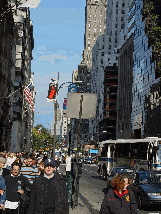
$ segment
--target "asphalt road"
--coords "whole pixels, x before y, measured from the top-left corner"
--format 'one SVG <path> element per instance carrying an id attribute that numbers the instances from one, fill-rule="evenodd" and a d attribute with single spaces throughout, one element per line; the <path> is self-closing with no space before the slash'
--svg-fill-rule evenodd
<path id="1" fill-rule="evenodd" d="M 104 181 L 102 180 L 100 175 L 97 174 L 97 165 L 95 164 L 83 164 L 82 169 L 82 175 L 80 179 L 79 191 L 80 195 L 79 195 L 82 200 L 84 203 L 88 208 L 92 214 L 98 214 L 101 207 L 101 204 L 105 195 L 106 190 L 107 192 L 106 185 L 106 181 Z M 139 210 L 138 213 L 141 214 L 161 214 L 161 205 L 159 206 L 152 206 L 147 208 L 147 210 Z M 65 166 L 60 166 L 61 168 Z"/>

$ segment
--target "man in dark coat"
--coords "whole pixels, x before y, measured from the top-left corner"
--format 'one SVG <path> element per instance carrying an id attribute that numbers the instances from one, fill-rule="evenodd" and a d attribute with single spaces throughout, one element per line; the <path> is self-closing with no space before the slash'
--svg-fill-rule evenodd
<path id="1" fill-rule="evenodd" d="M 6 195 L 5 210 L 5 214 L 17 214 L 19 213 L 24 214 L 26 213 L 26 209 L 28 209 L 28 204 L 26 204 L 27 200 L 30 197 L 26 195 L 30 193 L 30 184 L 27 178 L 24 176 L 20 174 L 20 170 L 21 166 L 20 163 L 16 162 L 13 162 L 11 166 L 11 174 L 6 176 L 5 178 L 6 188 Z"/>
<path id="2" fill-rule="evenodd" d="M 39 177 L 34 179 L 29 208 L 27 214 L 69 214 L 68 196 L 66 184 L 63 178 L 60 174 L 56 172 L 56 167 L 57 167 L 54 160 L 52 159 L 46 159 L 44 165 L 44 174 L 39 176 Z"/>

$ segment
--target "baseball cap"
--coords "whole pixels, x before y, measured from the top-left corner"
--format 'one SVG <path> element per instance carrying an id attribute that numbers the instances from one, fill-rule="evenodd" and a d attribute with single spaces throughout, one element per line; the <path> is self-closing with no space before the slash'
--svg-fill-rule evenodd
<path id="1" fill-rule="evenodd" d="M 44 166 L 45 167 L 48 165 L 50 165 L 54 167 L 58 167 L 57 166 L 54 160 L 55 159 L 48 158 L 49 159 L 45 159 Z"/>

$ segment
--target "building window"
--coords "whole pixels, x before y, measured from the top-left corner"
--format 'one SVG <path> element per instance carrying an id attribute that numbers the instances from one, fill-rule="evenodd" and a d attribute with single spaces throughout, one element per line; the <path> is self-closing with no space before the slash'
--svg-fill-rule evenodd
<path id="1" fill-rule="evenodd" d="M 104 49 L 104 47 L 106 46 L 102 45 L 102 49 Z"/>
<path id="2" fill-rule="evenodd" d="M 104 56 L 104 52 L 102 52 L 102 56 Z"/>
<path id="3" fill-rule="evenodd" d="M 122 6 L 123 7 L 125 7 L 125 3 L 123 1 Z"/>
<path id="4" fill-rule="evenodd" d="M 121 17 L 121 21 L 124 21 L 124 17 Z"/>
<path id="5" fill-rule="evenodd" d="M 116 9 L 116 14 L 118 14 L 118 9 Z"/>
<path id="6" fill-rule="evenodd" d="M 103 64 L 103 59 L 101 59 L 101 64 Z"/>
<path id="7" fill-rule="evenodd" d="M 121 24 L 121 29 L 125 28 L 124 27 L 124 24 Z"/>
<path id="8" fill-rule="evenodd" d="M 123 10 L 120 12 L 123 14 L 125 14 L 125 11 Z"/>
<path id="9" fill-rule="evenodd" d="M 111 45 L 109 45 L 109 50 L 111 50 Z"/>
<path id="10" fill-rule="evenodd" d="M 118 7 L 118 2 L 116 2 L 116 7 Z"/>
<path id="11" fill-rule="evenodd" d="M 117 24 L 115 24 L 115 28 L 117 28 Z"/>
<path id="12" fill-rule="evenodd" d="M 109 38 L 109 42 L 111 42 L 111 38 Z"/>

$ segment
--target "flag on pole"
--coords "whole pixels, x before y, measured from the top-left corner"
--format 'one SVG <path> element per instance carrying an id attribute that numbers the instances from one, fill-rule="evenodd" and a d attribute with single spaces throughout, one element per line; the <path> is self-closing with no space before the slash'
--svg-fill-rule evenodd
<path id="1" fill-rule="evenodd" d="M 34 107 L 33 92 L 33 86 L 32 82 L 22 91 L 25 93 L 26 97 L 25 98 L 29 104 L 31 110 L 34 112 Z"/>
<path id="2" fill-rule="evenodd" d="M 40 134 L 42 130 L 42 127 L 38 129 L 38 134 Z"/>
<path id="3" fill-rule="evenodd" d="M 28 7 L 36 9 L 40 3 L 41 0 L 23 0 L 20 2 L 20 6 L 19 4 L 18 8 L 23 7 Z"/>

